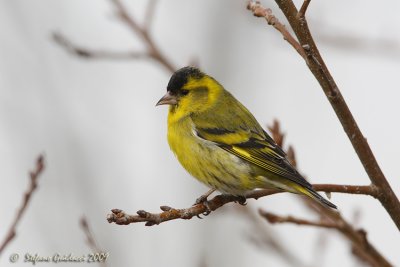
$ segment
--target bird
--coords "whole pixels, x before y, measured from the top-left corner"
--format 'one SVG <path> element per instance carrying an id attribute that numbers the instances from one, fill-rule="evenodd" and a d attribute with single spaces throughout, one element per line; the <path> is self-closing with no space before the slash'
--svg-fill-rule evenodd
<path id="1" fill-rule="evenodd" d="M 285 152 L 268 134 L 260 125 L 247 108 L 242 104 L 215 79 L 195 67 L 186 66 L 173 73 L 167 85 L 167 93 L 157 102 L 156 106 L 169 105 L 168 118 L 168 130 L 167 137 L 170 148 L 182 166 L 193 176 L 211 189 L 201 197 L 197 199 L 196 203 L 207 201 L 207 197 L 214 191 L 218 190 L 223 194 L 232 195 L 245 198 L 247 194 L 255 190 L 272 188 L 309 197 L 325 206 L 336 209 L 337 207 L 314 190 L 312 186 L 296 169 L 289 161 Z"/>

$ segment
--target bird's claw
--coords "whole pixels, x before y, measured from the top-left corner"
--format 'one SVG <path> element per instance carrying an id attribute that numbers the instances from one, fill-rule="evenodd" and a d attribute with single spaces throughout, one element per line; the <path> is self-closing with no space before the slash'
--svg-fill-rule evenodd
<path id="1" fill-rule="evenodd" d="M 208 216 L 211 212 L 212 211 L 209 205 L 207 198 L 209 196 L 203 195 L 196 199 L 196 200 L 193 206 L 201 204 L 206 208 L 206 211 L 201 214 L 204 216 Z M 199 213 L 199 215 L 195 215 L 200 219 L 202 219 L 202 218 Z"/>
<path id="2" fill-rule="evenodd" d="M 238 196 L 237 202 L 236 200 L 235 202 L 243 206 L 246 206 L 247 205 L 247 201 L 246 197 L 242 196 Z"/>

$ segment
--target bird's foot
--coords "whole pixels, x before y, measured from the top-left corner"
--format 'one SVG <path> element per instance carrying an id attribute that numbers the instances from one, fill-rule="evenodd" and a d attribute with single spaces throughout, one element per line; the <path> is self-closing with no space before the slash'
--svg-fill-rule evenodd
<path id="1" fill-rule="evenodd" d="M 209 205 L 209 202 L 206 200 L 200 203 L 197 204 L 200 204 L 204 205 L 205 209 L 205 210 L 202 214 L 204 216 L 208 216 L 211 212 L 212 211 Z M 200 219 L 202 219 L 202 217 L 200 215 L 199 213 L 199 215 L 195 215 Z"/>
<path id="2" fill-rule="evenodd" d="M 237 196 L 237 200 L 234 202 L 240 204 L 240 205 L 245 206 L 247 205 L 247 200 L 245 196 Z"/>
<path id="3" fill-rule="evenodd" d="M 209 191 L 202 195 L 198 198 L 196 200 L 194 204 L 192 206 L 201 204 L 205 206 L 206 210 L 206 211 L 202 213 L 205 216 L 209 215 L 211 212 L 212 211 L 209 205 L 209 203 L 207 199 L 215 190 L 216 189 L 210 189 Z M 201 215 L 197 215 L 198 218 L 203 219 L 199 216 Z"/>
<path id="4" fill-rule="evenodd" d="M 198 198 L 196 200 L 194 204 L 193 205 L 193 206 L 199 204 L 206 202 L 207 202 L 207 198 L 215 191 L 217 190 L 215 189 L 210 189 L 210 190 L 206 192 L 206 193 L 202 195 Z"/>

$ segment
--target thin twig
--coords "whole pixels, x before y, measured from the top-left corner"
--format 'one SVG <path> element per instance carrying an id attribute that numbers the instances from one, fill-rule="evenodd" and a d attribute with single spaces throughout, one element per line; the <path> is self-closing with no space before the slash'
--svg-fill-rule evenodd
<path id="1" fill-rule="evenodd" d="M 83 58 L 90 59 L 105 59 L 118 60 L 147 59 L 152 57 L 146 52 L 126 51 L 126 52 L 102 50 L 98 50 L 86 48 L 77 45 L 72 42 L 60 33 L 54 32 L 52 36 L 54 41 L 61 46 L 65 48 L 65 50 L 69 52 L 74 55 L 79 56 Z"/>
<path id="2" fill-rule="evenodd" d="M 325 228 L 337 228 L 338 226 L 333 222 L 321 222 L 323 221 L 316 222 L 303 219 L 300 219 L 293 216 L 284 216 L 286 217 L 276 215 L 276 214 L 259 209 L 259 214 L 269 222 L 273 224 L 278 223 L 291 223 L 299 225 L 315 226 Z"/>
<path id="3" fill-rule="evenodd" d="M 278 146 L 283 147 L 284 140 L 285 136 L 286 135 L 282 133 L 280 128 L 280 124 L 278 120 L 276 119 L 274 119 L 272 125 L 268 126 L 267 127 L 270 132 L 272 137 L 277 144 Z"/>
<path id="4" fill-rule="evenodd" d="M 120 0 L 110 0 L 114 5 L 116 9 L 118 17 L 136 34 L 139 35 L 147 47 L 148 53 L 150 56 L 156 60 L 168 70 L 173 73 L 176 69 L 176 68 L 166 57 L 161 51 L 158 47 L 149 33 L 148 28 L 140 26 L 134 17 L 128 13 L 127 9 Z M 151 11 L 149 16 L 152 16 Z M 149 22 L 146 23 L 149 24 Z"/>
<path id="5" fill-rule="evenodd" d="M 286 262 L 288 265 L 297 267 L 308 266 L 302 262 L 302 259 L 298 258 L 296 254 L 295 254 L 286 246 L 284 241 L 278 236 L 276 236 L 276 231 L 272 230 L 268 225 L 263 222 L 252 209 L 247 206 L 243 206 L 235 209 L 238 213 L 243 214 L 246 219 L 248 220 L 249 226 L 252 230 L 249 234 L 249 241 L 251 242 L 258 248 L 269 253 L 272 251 L 276 254 L 280 256 L 282 260 Z"/>
<path id="6" fill-rule="evenodd" d="M 247 7 L 248 10 L 252 11 L 254 16 L 258 17 L 262 17 L 266 20 L 269 25 L 271 25 L 281 33 L 284 39 L 285 40 L 306 60 L 307 60 L 307 56 L 303 48 L 299 43 L 290 33 L 282 23 L 272 14 L 272 10 L 268 8 L 263 8 L 260 3 L 261 2 L 255 1 L 257 2 L 249 1 Z"/>
<path id="7" fill-rule="evenodd" d="M 5 239 L 0 247 L 0 255 L 7 245 L 15 238 L 16 234 L 16 229 L 21 219 L 27 208 L 32 196 L 34 192 L 38 186 L 38 179 L 40 175 L 44 169 L 45 165 L 44 164 L 44 158 L 40 154 L 36 161 L 36 165 L 34 170 L 29 173 L 30 179 L 30 184 L 28 190 L 25 192 L 23 200 L 20 208 L 18 209 L 17 214 L 7 234 Z"/>
<path id="8" fill-rule="evenodd" d="M 304 0 L 304 1 L 300 9 L 300 10 L 297 15 L 299 17 L 297 18 L 303 19 L 305 16 L 305 14 L 309 5 L 311 1 L 312 0 Z"/>
<path id="9" fill-rule="evenodd" d="M 145 18 L 144 26 L 142 26 L 137 22 L 136 18 L 129 14 L 126 8 L 120 0 L 110 0 L 116 10 L 117 15 L 121 20 L 135 35 L 139 36 L 146 47 L 146 51 L 129 51 L 125 52 L 101 50 L 96 50 L 94 49 L 81 47 L 71 42 L 61 34 L 56 32 L 52 35 L 55 42 L 72 54 L 88 59 L 104 59 L 121 60 L 144 59 L 152 59 L 156 61 L 166 68 L 169 72 L 173 73 L 176 69 L 172 62 L 167 59 L 151 36 L 150 33 L 151 22 L 153 21 L 155 8 L 157 1 L 155 0 L 150 0 L 147 10 Z"/>
<path id="10" fill-rule="evenodd" d="M 85 235 L 87 244 L 91 249 L 93 253 L 105 253 L 103 249 L 100 248 L 96 240 L 85 216 L 82 216 L 80 220 L 80 225 Z M 106 267 L 107 266 L 106 259 L 102 260 L 104 261 L 98 261 L 99 265 Z"/>
<path id="11" fill-rule="evenodd" d="M 366 232 L 362 229 L 354 229 L 350 224 L 343 220 L 340 214 L 336 213 L 335 220 L 331 221 L 325 221 L 315 222 L 290 216 L 285 216 L 285 217 L 261 210 L 260 211 L 260 215 L 266 219 L 271 223 L 291 223 L 299 225 L 305 225 L 324 228 L 334 229 L 340 232 L 348 239 L 352 242 L 352 250 L 357 252 L 359 254 L 357 256 L 368 263 L 372 266 L 380 267 L 387 266 L 392 266 L 369 242 L 367 238 Z"/>
<path id="12" fill-rule="evenodd" d="M 328 193 L 338 193 L 355 194 L 368 195 L 373 197 L 376 198 L 378 197 L 378 191 L 376 186 L 372 185 L 346 185 L 324 184 L 316 184 L 312 187 L 317 191 L 322 191 Z"/>

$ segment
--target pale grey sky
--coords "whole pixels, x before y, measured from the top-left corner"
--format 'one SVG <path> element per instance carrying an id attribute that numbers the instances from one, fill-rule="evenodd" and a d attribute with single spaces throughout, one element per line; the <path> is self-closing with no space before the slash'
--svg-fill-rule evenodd
<path id="1" fill-rule="evenodd" d="M 267 248 L 256 248 L 247 238 L 255 228 L 229 204 L 202 220 L 174 221 L 149 228 L 141 224 L 124 227 L 106 223 L 106 214 L 114 207 L 132 213 L 140 209 L 156 212 L 161 204 L 179 208 L 188 207 L 207 189 L 188 175 L 173 156 L 166 141 L 166 108 L 153 106 L 164 93 L 170 74 L 153 61 L 129 61 L 85 60 L 71 56 L 51 40 L 51 32 L 60 31 L 76 43 L 97 49 L 140 50 L 144 45 L 114 15 L 111 2 L 100 0 L 0 0 L 0 205 L 0 241 L 8 229 L 28 183 L 27 173 L 39 153 L 45 153 L 46 169 L 39 181 L 40 186 L 18 228 L 18 236 L 7 248 L 0 259 L 0 266 L 8 266 L 10 253 L 38 253 L 45 256 L 61 253 L 86 254 L 90 252 L 79 225 L 80 215 L 86 215 L 99 243 L 110 255 L 107 266 L 199 266 L 204 259 L 208 267 L 225 266 L 291 266 Z M 369 180 L 321 89 L 299 56 L 282 38 L 278 32 L 246 10 L 244 1 L 208 1 L 161 0 L 155 12 L 152 34 L 162 50 L 180 68 L 196 58 L 204 71 L 213 76 L 247 106 L 264 126 L 279 118 L 289 143 L 295 147 L 300 170 L 314 183 L 369 184 Z M 312 1 L 307 15 L 323 56 L 395 192 L 400 195 L 398 158 L 400 127 L 396 122 L 400 113 L 398 76 L 400 70 L 399 1 L 389 0 L 380 2 L 359 1 Z M 350 222 L 355 212 L 360 212 L 359 226 L 367 230 L 370 241 L 395 265 L 400 264 L 398 231 L 379 202 L 368 197 L 333 194 L 331 199 Z M 328 232 L 326 254 L 319 262 L 314 262 L 317 243 L 321 230 L 290 225 L 269 226 L 265 224 L 306 266 L 361 266 L 351 255 L 349 244 L 338 233 Z M 249 207 L 255 210 L 260 207 L 282 215 L 292 214 L 304 218 L 316 218 L 290 193 L 249 201 Z M 131 11 L 140 21 L 143 17 L 146 1 L 126 1 Z M 282 15 L 273 1 L 262 1 L 283 21 Z M 28 266 L 21 259 L 15 266 Z M 362 40 L 357 46 L 349 41 Z"/>

